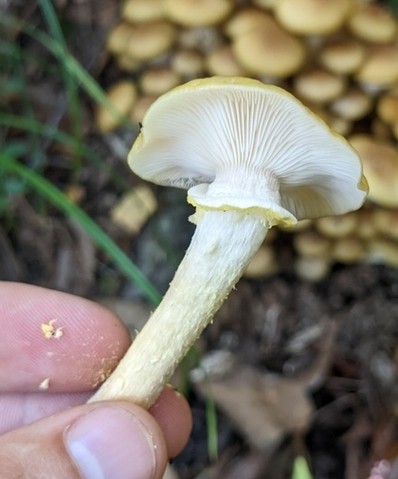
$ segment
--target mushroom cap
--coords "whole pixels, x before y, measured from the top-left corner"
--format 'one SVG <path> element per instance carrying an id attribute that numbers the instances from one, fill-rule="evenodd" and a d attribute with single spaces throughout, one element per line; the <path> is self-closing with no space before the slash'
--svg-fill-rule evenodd
<path id="1" fill-rule="evenodd" d="M 143 178 L 158 184 L 189 189 L 187 201 L 204 209 L 237 210 L 262 214 L 270 224 L 293 224 L 300 219 L 343 213 L 358 208 L 365 200 L 367 189 L 359 157 L 343 138 L 331 132 L 327 126 L 300 103 L 295 97 L 278 87 L 266 85 L 256 80 L 237 77 L 212 77 L 193 81 L 178 87 L 159 98 L 150 106 L 143 120 L 143 127 L 129 154 L 129 164 L 133 171 Z"/>
<path id="2" fill-rule="evenodd" d="M 325 103 L 333 100 L 339 97 L 345 89 L 346 81 L 344 77 L 318 68 L 316 68 L 302 72 L 295 77 L 293 81 L 295 93 L 299 96 L 306 100 L 312 101 L 316 103 Z"/>
<path id="3" fill-rule="evenodd" d="M 217 24 L 224 20 L 232 10 L 233 6 L 232 2 L 229 0 L 163 0 L 163 8 L 167 17 L 173 21 L 181 25 L 191 27 L 197 27 Z"/>
<path id="4" fill-rule="evenodd" d="M 356 71 L 361 65 L 365 58 L 365 47 L 359 42 L 352 39 L 342 39 L 335 41 L 333 41 L 325 45 L 319 53 L 320 60 L 324 67 L 337 74 L 350 74 Z"/>
<path id="5" fill-rule="evenodd" d="M 129 80 L 121 80 L 110 87 L 107 91 L 108 100 L 112 103 L 114 108 L 120 115 L 119 117 L 107 108 L 102 106 L 99 106 L 96 119 L 97 127 L 101 133 L 106 133 L 112 131 L 122 123 L 124 115 L 125 117 L 133 107 L 137 100 L 137 89 L 135 83 Z"/>
<path id="6" fill-rule="evenodd" d="M 175 71 L 170 68 L 162 67 L 164 68 L 149 68 L 141 74 L 139 82 L 142 92 L 146 95 L 151 95 L 158 96 L 170 90 L 175 87 L 181 83 L 181 79 L 179 75 Z"/>
<path id="7" fill-rule="evenodd" d="M 264 28 L 266 29 L 269 24 L 270 15 L 255 8 L 248 7 L 237 11 L 228 20 L 224 26 L 223 30 L 226 36 L 232 39 L 237 38 L 257 28 Z"/>
<path id="8" fill-rule="evenodd" d="M 164 18 L 164 14 L 162 6 L 164 0 L 127 0 L 123 3 L 122 10 L 122 16 L 127 20 L 134 23 L 140 23 L 151 22 L 161 20 Z"/>
<path id="9" fill-rule="evenodd" d="M 166 52 L 173 44 L 176 38 L 176 29 L 170 24 L 164 21 L 158 21 L 160 22 L 142 23 L 133 25 L 127 42 L 125 48 L 125 52 L 134 59 L 143 60 L 150 60 L 161 54 Z"/>
<path id="10" fill-rule="evenodd" d="M 204 66 L 204 59 L 201 53 L 195 49 L 183 48 L 175 51 L 170 61 L 172 69 L 181 76 L 186 79 L 192 79 L 195 77 L 201 76 Z"/>
<path id="11" fill-rule="evenodd" d="M 385 93 L 379 98 L 376 109 L 378 115 L 382 121 L 390 125 L 392 125 L 398 122 L 398 87 L 397 89 L 391 90 Z"/>
<path id="12" fill-rule="evenodd" d="M 228 44 L 224 44 L 215 49 L 207 56 L 206 61 L 206 69 L 211 75 L 234 76 L 244 75 L 246 73 L 244 68 L 238 61 L 230 45 Z"/>
<path id="13" fill-rule="evenodd" d="M 306 50 L 303 43 L 297 38 L 285 30 L 275 21 L 273 17 L 263 12 L 259 12 L 262 16 L 258 26 L 246 31 L 241 27 L 244 33 L 238 34 L 233 37 L 232 46 L 233 51 L 237 59 L 246 70 L 255 75 L 265 75 L 278 78 L 285 78 L 292 75 L 300 69 L 304 62 L 306 57 Z"/>
<path id="14" fill-rule="evenodd" d="M 357 134 L 350 137 L 350 143 L 355 149 L 361 157 L 365 174 L 369 181 L 369 199 L 375 203 L 385 207 L 389 207 L 393 208 L 398 206 L 398 151 L 394 145 L 384 141 L 372 138 L 372 136 L 363 134 Z"/>
<path id="15" fill-rule="evenodd" d="M 388 43 L 394 41 L 397 33 L 397 23 L 392 13 L 384 6 L 370 3 L 370 4 L 359 7 L 350 17 L 347 23 L 348 28 L 353 35 L 360 39 L 374 43 Z"/>
<path id="16" fill-rule="evenodd" d="M 126 45 L 134 31 L 134 27 L 129 23 L 122 21 L 112 29 L 108 36 L 107 41 L 107 48 L 112 54 L 116 55 L 120 55 L 124 53 Z"/>
<path id="17" fill-rule="evenodd" d="M 355 121 L 361 119 L 367 114 L 368 114 L 372 107 L 372 101 L 371 96 L 357 87 L 352 87 L 346 91 L 329 106 L 332 112 L 342 118 Z"/>
<path id="18" fill-rule="evenodd" d="M 398 82 L 398 47 L 397 43 L 392 45 L 375 45 L 368 48 L 366 54 L 366 58 L 361 66 L 355 75 L 355 80 L 362 84 L 379 87 L 387 87 L 392 86 Z"/>
<path id="19" fill-rule="evenodd" d="M 275 15 L 278 21 L 288 30 L 295 34 L 308 35 L 326 35 L 335 32 L 342 26 L 352 7 L 352 0 L 279 0 L 275 7 Z"/>

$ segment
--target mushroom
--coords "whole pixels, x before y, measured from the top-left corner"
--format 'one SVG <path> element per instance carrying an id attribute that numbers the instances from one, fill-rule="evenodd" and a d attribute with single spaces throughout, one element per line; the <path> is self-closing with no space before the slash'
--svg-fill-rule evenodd
<path id="1" fill-rule="evenodd" d="M 378 100 L 376 109 L 378 117 L 385 123 L 389 125 L 395 125 L 398 121 L 398 88 L 385 92 Z"/>
<path id="2" fill-rule="evenodd" d="M 337 240 L 334 244 L 332 253 L 332 257 L 334 261 L 344 264 L 352 264 L 360 262 L 364 258 L 365 254 L 365 249 L 364 245 L 360 239 L 355 236 L 348 236 L 350 237 L 341 238 Z"/>
<path id="3" fill-rule="evenodd" d="M 275 7 L 275 15 L 278 20 L 285 28 L 293 33 L 303 35 L 326 35 L 338 31 L 346 19 L 352 7 L 352 0 L 347 0 L 280 0 Z"/>
<path id="4" fill-rule="evenodd" d="M 98 130 L 103 133 L 107 133 L 110 132 L 119 126 L 123 121 L 126 116 L 133 107 L 137 99 L 137 91 L 135 83 L 129 80 L 121 80 L 110 87 L 107 91 L 107 97 L 110 103 L 114 106 L 115 112 L 111 111 L 108 107 L 100 106 L 98 109 L 96 117 L 96 122 Z M 115 115 L 116 111 L 121 115 Z"/>
<path id="5" fill-rule="evenodd" d="M 175 87 L 181 83 L 181 79 L 178 73 L 171 69 L 167 67 L 157 68 L 147 68 L 141 75 L 139 80 L 139 84 L 142 92 L 146 95 L 151 96 L 159 96 Z"/>
<path id="6" fill-rule="evenodd" d="M 333 40 L 326 44 L 319 52 L 319 58 L 322 65 L 334 73 L 347 75 L 353 73 L 360 67 L 364 60 L 366 55 L 364 46 L 353 39 L 341 39 L 337 40 Z"/>
<path id="7" fill-rule="evenodd" d="M 310 70 L 302 72 L 294 78 L 293 83 L 294 90 L 296 94 L 304 99 L 317 103 L 327 103 L 339 97 L 344 91 L 346 84 L 345 78 L 322 69 L 314 68 Z"/>
<path id="8" fill-rule="evenodd" d="M 146 95 L 147 96 L 142 96 L 138 98 L 129 115 L 132 121 L 136 123 L 142 123 L 142 120 L 147 110 L 151 104 L 155 101 L 157 97 L 156 96 L 152 96 Z"/>
<path id="9" fill-rule="evenodd" d="M 149 23 L 137 24 L 132 27 L 129 38 L 126 44 L 125 51 L 129 56 L 136 60 L 147 61 L 152 59 L 168 51 L 172 46 L 176 38 L 176 29 L 170 24 L 164 21 L 158 21 Z"/>
<path id="10" fill-rule="evenodd" d="M 164 0 L 128 0 L 123 3 L 122 8 L 122 16 L 129 21 L 135 23 L 141 23 L 158 21 L 164 19 L 164 14 L 162 6 Z"/>
<path id="11" fill-rule="evenodd" d="M 363 163 L 365 173 L 369 181 L 369 199 L 373 202 L 381 206 L 388 208 L 396 208 L 398 205 L 398 152 L 396 148 L 393 144 L 386 141 L 378 140 L 369 135 L 363 134 L 354 134 L 349 140 L 351 145 L 359 154 Z"/>
<path id="12" fill-rule="evenodd" d="M 232 50 L 240 64 L 249 72 L 255 75 L 264 75 L 279 79 L 288 77 L 300 69 L 306 58 L 306 50 L 304 44 L 298 39 L 282 28 L 270 14 L 252 9 L 248 9 L 238 13 L 228 24 L 226 28 L 226 34 L 232 38 Z"/>
<path id="13" fill-rule="evenodd" d="M 196 27 L 212 25 L 220 23 L 228 16 L 232 9 L 233 5 L 229 0 L 163 0 L 163 8 L 167 17 L 171 20 L 178 24 L 189 27 Z"/>
<path id="14" fill-rule="evenodd" d="M 397 33 L 397 23 L 392 13 L 384 6 L 376 4 L 368 4 L 356 9 L 354 13 L 350 17 L 347 23 L 348 28 L 353 35 L 362 40 L 373 43 L 389 43 L 395 40 Z"/>
<path id="15" fill-rule="evenodd" d="M 398 82 L 398 44 L 378 45 L 369 46 L 366 51 L 366 57 L 363 63 L 357 72 L 355 73 L 354 78 L 357 82 L 365 87 L 369 92 L 376 92 L 386 88 L 392 87 Z"/>
<path id="16" fill-rule="evenodd" d="M 338 98 L 331 103 L 330 109 L 333 113 L 344 119 L 355 121 L 359 120 L 368 114 L 372 107 L 372 101 L 371 96 L 359 88 L 357 87 L 352 87 L 347 90 Z"/>
<path id="17" fill-rule="evenodd" d="M 330 255 L 331 245 L 332 243 L 330 239 L 325 237 L 321 235 L 315 231 L 311 230 L 307 230 L 295 235 L 293 239 L 294 248 L 300 255 L 304 256 L 323 257 L 327 257 Z"/>
<path id="18" fill-rule="evenodd" d="M 394 209 L 375 208 L 373 212 L 373 218 L 374 226 L 377 232 L 386 237 L 391 239 L 398 240 L 398 210 Z"/>
<path id="19" fill-rule="evenodd" d="M 215 49 L 207 56 L 206 61 L 206 68 L 208 72 L 212 75 L 231 76 L 237 76 L 245 74 L 245 70 L 241 64 L 238 61 L 230 45 L 228 44 L 223 44 Z"/>
<path id="20" fill-rule="evenodd" d="M 326 278 L 330 271 L 332 266 L 332 262 L 330 257 L 306 256 L 301 256 L 296 259 L 294 264 L 294 268 L 296 273 L 299 278 L 305 281 L 314 283 L 319 282 Z"/>
<path id="21" fill-rule="evenodd" d="M 170 61 L 172 69 L 179 75 L 186 80 L 190 80 L 201 75 L 203 72 L 204 64 L 204 60 L 202 55 L 198 50 L 192 49 L 184 48 L 186 49 L 179 49 L 175 52 L 173 54 Z"/>
<path id="22" fill-rule="evenodd" d="M 260 279 L 265 278 L 274 274 L 278 272 L 278 263 L 276 259 L 274 249 L 269 245 L 263 244 L 257 251 L 249 263 L 246 269 L 243 274 L 244 278 L 255 279 Z"/>
<path id="23" fill-rule="evenodd" d="M 255 80 L 236 77 L 212 77 L 192 81 L 178 87 L 159 98 L 150 106 L 143 120 L 143 127 L 129 154 L 129 164 L 136 174 L 157 184 L 188 189 L 188 201 L 197 209 L 191 219 L 197 226 L 190 245 L 162 301 L 113 373 L 91 400 L 118 398 L 129 399 L 147 408 L 154 402 L 180 361 L 203 330 L 213 319 L 214 315 L 239 279 L 263 241 L 270 227 L 277 224 L 294 224 L 297 220 L 347 212 L 358 208 L 365 200 L 367 189 L 359 157 L 343 138 L 333 133 L 294 97 L 278 87 L 265 85 Z"/>
<path id="24" fill-rule="evenodd" d="M 317 220 L 315 224 L 317 231 L 323 235 L 329 238 L 340 238 L 348 236 L 352 234 L 356 231 L 358 223 L 358 219 L 356 214 L 351 213 L 351 214 L 342 215 L 338 217 L 328 217 L 326 216 Z"/>

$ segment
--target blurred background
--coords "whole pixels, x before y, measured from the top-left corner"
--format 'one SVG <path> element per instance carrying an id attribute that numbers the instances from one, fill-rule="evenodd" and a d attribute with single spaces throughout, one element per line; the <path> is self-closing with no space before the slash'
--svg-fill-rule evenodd
<path id="1" fill-rule="evenodd" d="M 186 479 L 311 479 L 398 479 L 398 146 L 398 1 L 335 0 L 53 0 L 0 0 L 0 280 L 27 282 L 95 299 L 112 309 L 133 329 L 140 329 L 164 293 L 192 236 L 191 207 L 186 204 L 184 191 L 147 184 L 130 172 L 125 160 L 149 105 L 161 94 L 191 79 L 216 75 L 252 77 L 287 89 L 353 145 L 361 156 L 370 187 L 369 199 L 361 210 L 344 216 L 301 222 L 291 230 L 273 228 L 243 278 L 174 377 L 174 382 L 187 396 L 193 409 L 194 427 L 189 444 L 167 472 L 169 478 Z"/>

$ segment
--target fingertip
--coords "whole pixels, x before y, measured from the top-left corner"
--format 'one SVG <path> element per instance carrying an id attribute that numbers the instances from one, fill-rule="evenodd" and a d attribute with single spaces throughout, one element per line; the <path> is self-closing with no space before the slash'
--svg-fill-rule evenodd
<path id="1" fill-rule="evenodd" d="M 179 392 L 170 386 L 168 386 L 163 391 L 156 402 L 149 411 L 154 417 L 160 426 L 164 435 L 167 447 L 169 458 L 173 458 L 179 454 L 185 446 L 188 441 L 192 428 L 192 413 L 189 405 L 185 397 Z"/>
<path id="2" fill-rule="evenodd" d="M 133 474 L 136 479 L 153 479 L 162 477 L 167 461 L 167 449 L 160 429 L 153 417 L 145 411 L 129 403 L 114 402 L 101 404 L 85 415 L 81 417 L 66 430 L 64 436 L 66 448 L 82 478 L 89 479 L 93 477 L 127 479 L 131 478 Z"/>
<path id="3" fill-rule="evenodd" d="M 70 409 L 0 436 L 0 472 L 11 471 L 7 476 L 0 475 L 9 479 L 15 479 L 19 477 L 39 477 L 43 479 L 90 479 L 100 477 L 104 479 L 127 479 L 133 477 L 137 479 L 158 479 L 162 477 L 167 464 L 167 447 L 160 427 L 153 416 L 147 411 L 131 403 L 122 401 L 110 401 L 88 404 Z"/>
<path id="4" fill-rule="evenodd" d="M 89 300 L 66 293 L 20 283 L 0 282 L 0 325 L 2 332 L 2 349 L 0 353 L 0 391 L 11 392 L 33 392 L 42 389 L 42 383 L 48 387 L 49 392 L 85 391 L 94 389 L 107 377 L 121 359 L 131 343 L 131 336 L 125 325 L 110 311 L 103 306 Z"/>

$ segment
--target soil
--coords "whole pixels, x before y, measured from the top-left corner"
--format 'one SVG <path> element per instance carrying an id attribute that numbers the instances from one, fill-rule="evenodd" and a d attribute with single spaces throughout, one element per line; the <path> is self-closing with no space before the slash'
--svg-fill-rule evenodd
<path id="1" fill-rule="evenodd" d="M 214 391 L 204 386 L 202 380 L 194 380 L 187 393 L 194 415 L 194 428 L 187 447 L 172 464 L 181 479 L 290 478 L 294 458 L 298 453 L 308 459 L 314 479 L 366 479 L 377 461 L 386 460 L 391 466 L 384 479 L 398 477 L 394 467 L 398 452 L 397 418 L 398 386 L 398 270 L 388 266 L 363 264 L 348 266 L 336 264 L 327 278 L 317 284 L 299 280 L 293 269 L 294 252 L 291 235 L 281 232 L 273 244 L 278 253 L 280 272 L 263 280 L 242 279 L 195 348 L 204 362 L 208 359 L 225 370 L 208 376 Z M 82 94 L 86 142 L 95 149 L 124 181 L 115 181 L 108 171 L 84 161 L 77 172 L 71 168 L 70 152 L 53 142 L 42 147 L 47 158 L 42 165 L 43 175 L 64 192 L 79 187 L 80 205 L 133 259 L 160 291 L 164 292 L 192 234 L 193 227 L 187 220 L 191 210 L 186 204 L 184 192 L 153 187 L 159 203 L 158 210 L 136 237 L 132 237 L 116 227 L 110 220 L 109 211 L 125 190 L 141 182 L 127 170 L 124 159 L 135 132 L 122 130 L 106 137 L 96 134 L 92 126 L 93 104 Z M 144 301 L 138 287 L 129 283 L 79 226 L 29 190 L 9 197 L 0 224 L 0 279 L 31 283 L 93 298 L 117 297 L 126 300 Z M 99 47 L 112 18 L 118 17 L 115 2 L 101 1 L 100 15 L 93 17 L 93 10 L 83 8 L 84 2 L 59 2 L 59 11 L 68 21 L 86 25 L 92 36 L 81 42 L 80 58 L 93 75 L 104 85 L 117 75 L 114 65 L 106 63 Z M 29 82 L 27 95 L 42 118 L 63 117 L 64 107 L 60 83 L 32 65 L 27 71 Z M 209 444 L 206 418 L 211 398 L 217 406 L 217 457 L 209 458 Z M 38 12 L 17 2 L 12 7 L 14 14 L 40 22 Z M 23 35 L 18 35 L 19 42 L 36 55 L 38 46 Z M 21 108 L 21 101 L 11 103 L 9 111 Z M 21 133 L 12 131 L 12 139 L 21 138 Z M 231 396 L 240 405 L 231 407 Z M 233 367 L 224 366 L 225 357 Z M 68 129 L 61 120 L 57 126 Z"/>

